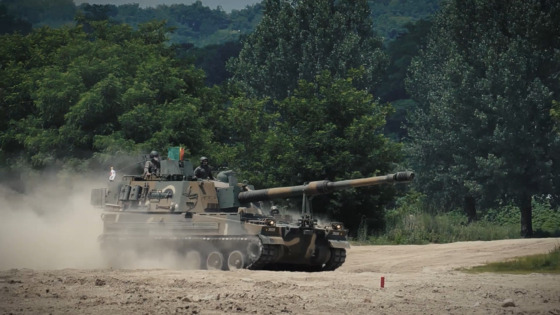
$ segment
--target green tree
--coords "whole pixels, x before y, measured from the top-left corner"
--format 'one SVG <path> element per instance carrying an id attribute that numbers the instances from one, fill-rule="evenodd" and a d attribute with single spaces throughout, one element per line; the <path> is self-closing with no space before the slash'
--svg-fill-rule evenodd
<path id="1" fill-rule="evenodd" d="M 395 108 L 395 113 L 387 118 L 386 133 L 399 140 L 406 137 L 406 116 L 409 111 L 413 110 L 417 105 L 416 103 L 405 90 L 405 78 L 412 59 L 414 57 L 418 55 L 420 49 L 425 46 L 426 39 L 432 22 L 425 20 L 405 25 L 407 32 L 387 44 L 387 52 L 390 58 L 390 63 L 388 68 L 383 77 L 382 81 L 376 90 L 374 95 L 379 96 L 382 102 L 390 102 Z"/>
<path id="2" fill-rule="evenodd" d="M 407 71 L 410 65 L 412 58 L 418 55 L 420 49 L 425 46 L 427 36 L 432 23 L 427 20 L 419 20 L 418 22 L 405 25 L 407 32 L 398 36 L 395 40 L 387 43 L 387 53 L 390 58 L 389 66 L 375 94 L 380 96 L 382 102 L 392 102 L 396 100 L 409 99 L 410 95 L 406 92 L 404 83 Z"/>
<path id="3" fill-rule="evenodd" d="M 247 37 L 238 58 L 232 60 L 228 65 L 236 80 L 257 96 L 275 99 L 282 99 L 292 94 L 301 78 L 310 82 L 325 69 L 336 78 L 345 78 L 351 68 L 363 68 L 362 76 L 352 82 L 359 88 L 368 89 L 378 83 L 382 71 L 387 63 L 387 59 L 381 49 L 381 41 L 375 37 L 372 28 L 369 8 L 366 1 L 345 0 L 339 1 L 329 0 L 297 1 L 277 0 L 266 0 L 264 4 L 264 16 L 255 31 Z"/>
<path id="4" fill-rule="evenodd" d="M 553 185 L 559 174 L 559 136 L 554 132 L 550 111 L 552 100 L 559 92 L 557 76 L 560 70 L 560 2 L 551 0 L 491 0 L 478 0 L 462 1 L 456 0 L 447 2 L 435 19 L 426 49 L 412 63 L 408 86 L 410 92 L 420 104 L 420 108 L 410 119 L 409 133 L 411 140 L 409 153 L 412 164 L 419 175 L 415 181 L 418 189 L 429 195 L 431 200 L 448 210 L 463 204 L 471 217 L 475 216 L 475 206 L 486 207 L 513 202 L 521 208 L 521 235 L 532 236 L 532 219 L 531 197 L 537 194 L 557 193 Z"/>
<path id="5" fill-rule="evenodd" d="M 230 151 L 235 165 L 243 165 L 242 177 L 259 187 L 300 185 L 307 181 L 327 179 L 338 180 L 379 175 L 392 171 L 400 156 L 400 145 L 394 143 L 383 135 L 386 115 L 391 111 L 391 107 L 379 105 L 368 92 L 356 89 L 353 85 L 354 78 L 360 78 L 362 73 L 350 72 L 351 77 L 344 79 L 335 79 L 325 70 L 311 82 L 301 80 L 292 96 L 276 102 L 277 111 L 268 113 L 265 109 L 267 101 L 244 101 L 240 99 L 230 108 L 227 115 L 235 129 L 231 134 L 236 136 L 236 143 Z M 382 228 L 384 220 L 381 208 L 392 198 L 394 191 L 387 187 L 374 187 L 357 190 L 340 191 L 329 197 L 318 196 L 314 198 L 314 210 L 321 214 L 328 214 L 331 218 L 342 221 L 355 232 L 363 215 L 370 220 L 369 228 Z M 294 204 L 298 209 L 302 200 L 294 198 Z"/>
<path id="6" fill-rule="evenodd" d="M 84 160 L 90 159 L 95 151 L 107 153 L 157 149 L 162 151 L 169 145 L 185 144 L 202 150 L 210 143 L 211 131 L 205 127 L 207 121 L 202 112 L 203 104 L 200 99 L 206 92 L 203 73 L 191 64 L 174 58 L 172 49 L 166 43 L 168 30 L 163 22 L 154 22 L 140 25 L 137 31 L 126 25 L 116 25 L 105 21 L 88 23 L 92 30 L 86 33 L 81 26 L 52 29 L 46 27 L 34 30 L 30 35 L 22 36 L 17 34 L 1 36 L 0 59 L 5 66 L 0 69 L 1 96 L 6 119 L 1 122 L 0 150 L 6 158 L 3 162 L 10 165 L 15 161 L 28 161 L 38 168 L 61 163 L 73 158 Z"/>

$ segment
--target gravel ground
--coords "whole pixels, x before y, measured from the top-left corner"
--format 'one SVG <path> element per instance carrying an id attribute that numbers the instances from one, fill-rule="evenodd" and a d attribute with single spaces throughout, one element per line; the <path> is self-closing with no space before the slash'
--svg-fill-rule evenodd
<path id="1" fill-rule="evenodd" d="M 336 271 L 319 273 L 256 271 L 243 270 L 233 271 L 180 270 L 159 268 L 139 269 L 115 269 L 101 265 L 96 268 L 57 268 L 45 269 L 20 267 L 0 270 L 0 314 L 217 314 L 232 313 L 251 314 L 507 314 L 560 314 L 560 275 L 539 274 L 517 275 L 491 274 L 466 274 L 456 269 L 530 254 L 545 253 L 560 245 L 560 238 L 528 239 L 483 242 L 463 242 L 447 244 L 387 246 L 355 246 L 349 250 L 346 263 Z M 381 288 L 381 277 L 384 277 L 384 288 Z"/>

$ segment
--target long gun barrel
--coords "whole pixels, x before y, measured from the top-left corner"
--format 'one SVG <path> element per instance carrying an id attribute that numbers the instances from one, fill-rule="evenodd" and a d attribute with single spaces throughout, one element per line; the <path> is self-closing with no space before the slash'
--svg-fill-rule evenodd
<path id="1" fill-rule="evenodd" d="M 387 183 L 404 182 L 410 182 L 414 177 L 414 172 L 398 172 L 394 174 L 364 178 L 331 182 L 327 180 L 311 182 L 305 185 L 282 187 L 241 192 L 238 196 L 238 200 L 242 203 L 261 201 L 299 196 L 304 194 L 308 196 L 326 194 L 338 190 L 358 187 L 378 185 Z"/>

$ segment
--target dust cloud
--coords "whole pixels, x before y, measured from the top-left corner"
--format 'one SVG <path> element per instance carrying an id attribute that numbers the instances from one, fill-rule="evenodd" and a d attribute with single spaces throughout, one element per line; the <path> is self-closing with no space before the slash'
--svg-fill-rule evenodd
<path id="1" fill-rule="evenodd" d="M 26 193 L 20 193 L 0 184 L 0 270 L 25 268 L 41 270 L 47 270 L 71 268 L 80 269 L 108 268 L 121 269 L 154 269 L 158 268 L 175 269 L 199 269 L 201 262 L 196 253 L 171 250 L 162 250 L 140 253 L 123 246 L 116 246 L 109 252 L 102 251 L 98 237 L 102 234 L 103 226 L 101 215 L 103 210 L 90 205 L 91 189 L 106 187 L 107 179 L 102 179 L 91 176 L 83 176 L 87 178 L 47 178 L 27 180 L 32 184 L 25 188 Z M 159 245 L 144 244 L 143 246 L 157 249 Z"/>
<path id="2" fill-rule="evenodd" d="M 92 180 L 60 178 L 44 178 L 31 180 L 33 186 L 25 187 L 25 194 L 15 191 L 6 186 L 0 185 L 0 269 L 20 268 L 43 269 L 84 268 L 98 268 L 103 267 L 103 261 L 101 257 L 97 237 L 102 232 L 101 211 L 90 206 L 90 191 L 92 187 Z"/>
<path id="3" fill-rule="evenodd" d="M 201 269 L 202 263 L 202 259 L 199 252 L 193 251 L 188 251 L 183 254 L 181 250 L 155 250 L 151 252 L 140 252 L 130 248 L 121 247 L 117 247 L 118 253 L 114 252 L 110 255 L 103 256 L 106 260 L 106 266 L 115 269 L 163 269 L 188 270 Z M 157 245 L 153 244 L 153 249 L 157 249 Z"/>

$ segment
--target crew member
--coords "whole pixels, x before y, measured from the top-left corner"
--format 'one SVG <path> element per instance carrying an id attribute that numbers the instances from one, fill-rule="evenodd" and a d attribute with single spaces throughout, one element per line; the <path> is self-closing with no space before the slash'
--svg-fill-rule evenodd
<path id="1" fill-rule="evenodd" d="M 144 169 L 144 175 L 143 173 L 144 178 L 154 175 L 154 176 L 158 176 L 160 171 L 160 167 L 159 154 L 157 151 L 153 151 L 149 154 L 150 158 L 145 164 Z"/>
<path id="2" fill-rule="evenodd" d="M 208 163 L 208 158 L 204 156 L 200 158 L 200 166 L 197 167 L 194 172 L 195 176 L 200 179 L 209 179 L 214 180 L 214 177 L 213 177 L 211 168 Z"/>

